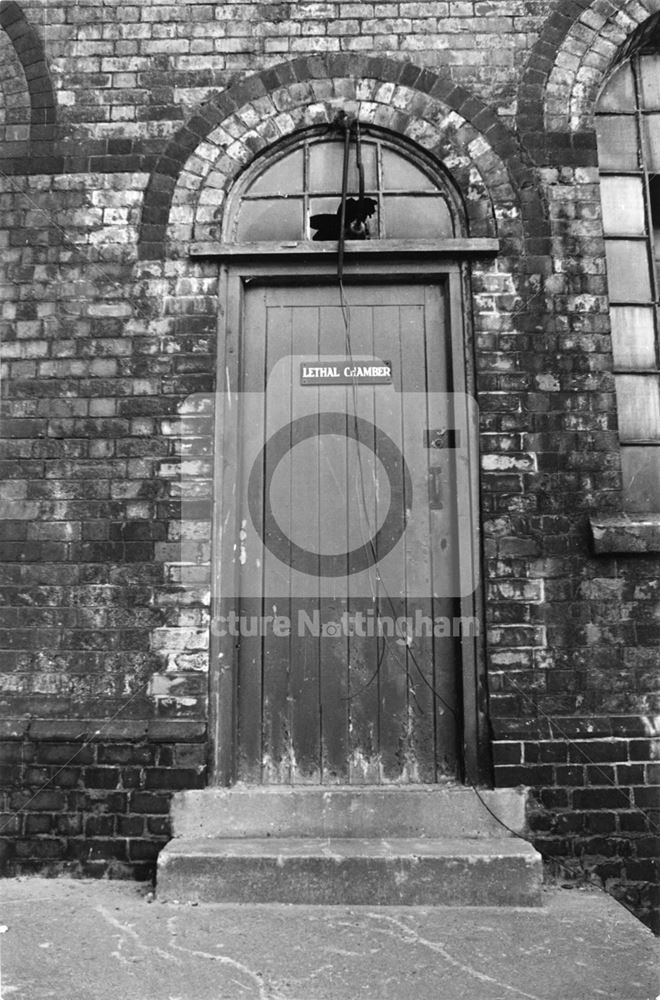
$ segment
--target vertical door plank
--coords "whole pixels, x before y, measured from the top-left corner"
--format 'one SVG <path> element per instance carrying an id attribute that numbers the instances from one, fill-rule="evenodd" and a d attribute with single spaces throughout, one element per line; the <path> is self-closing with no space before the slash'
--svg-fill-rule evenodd
<path id="1" fill-rule="evenodd" d="M 456 448 L 428 450 L 429 462 L 442 467 L 441 481 L 442 509 L 429 511 L 431 573 L 429 593 L 433 595 L 431 605 L 432 617 L 452 625 L 459 606 L 458 597 L 460 585 L 459 559 L 458 504 L 469 506 L 469 498 L 459 495 L 457 478 L 458 452 Z M 435 691 L 436 731 L 435 754 L 438 778 L 456 778 L 459 731 L 459 702 L 457 684 L 460 640 L 452 635 L 435 634 L 433 642 L 433 682 Z M 445 327 L 442 289 L 438 285 L 425 288 L 428 385 L 431 392 L 448 392 L 452 388 L 449 377 L 450 363 L 448 333 Z M 450 396 L 438 422 L 434 412 L 434 425 L 456 429 L 461 446 L 465 446 L 467 428 L 464 421 L 462 397 Z"/>
<path id="2" fill-rule="evenodd" d="M 348 559 L 343 559 L 344 575 L 322 578 L 324 595 L 320 601 L 320 619 L 325 633 L 320 636 L 319 647 L 322 758 L 322 779 L 324 784 L 345 783 L 348 778 L 348 643 L 343 622 L 348 608 L 346 571 Z M 346 436 L 346 416 L 347 392 L 345 386 L 324 386 L 319 388 L 319 409 L 321 413 L 333 412 L 344 416 L 340 421 L 342 435 L 324 435 L 317 439 L 319 462 L 318 470 L 319 534 L 319 551 L 333 555 L 347 554 L 349 548 L 349 525 L 350 497 L 348 493 L 347 472 L 348 457 L 353 444 Z M 346 357 L 345 328 L 341 310 L 339 288 L 331 289 L 330 301 L 321 308 L 319 352 L 321 356 Z M 334 625 L 337 634 L 330 634 Z"/>
<path id="3" fill-rule="evenodd" d="M 321 729 L 319 639 L 311 629 L 301 628 L 303 622 L 313 621 L 319 610 L 319 578 L 311 575 L 304 582 L 306 589 L 302 594 L 298 576 L 297 595 L 292 603 L 291 678 L 291 730 L 295 759 L 295 773 L 292 778 L 298 783 L 321 783 Z M 318 498 L 318 451 L 312 460 L 313 468 L 309 469 L 310 441 L 301 441 L 293 437 L 290 463 L 293 538 L 304 550 L 318 551 L 320 528 Z M 312 358 L 317 356 L 319 344 L 320 310 L 311 289 L 286 290 L 290 296 L 300 295 L 299 302 L 310 302 L 294 308 L 291 350 L 292 355 Z M 291 420 L 310 413 L 309 396 L 302 397 L 298 384 L 292 395 Z M 318 411 L 318 389 L 310 387 L 308 391 L 316 396 L 316 403 L 311 409 Z M 297 369 L 291 376 L 299 383 L 300 373 Z"/>
<path id="4" fill-rule="evenodd" d="M 416 781 L 418 776 L 412 755 L 410 713 L 414 708 L 414 692 L 409 674 L 405 628 L 401 629 L 399 621 L 406 617 L 405 512 L 412 499 L 405 494 L 402 463 L 400 459 L 390 474 L 389 495 L 396 516 L 391 524 L 390 535 L 399 539 L 391 557 L 387 559 L 384 584 L 379 585 L 378 608 L 386 633 L 381 650 L 379 673 L 381 756 L 384 780 Z M 408 348 L 401 340 L 399 304 L 376 306 L 373 311 L 374 333 L 374 353 L 392 362 L 394 391 L 389 386 L 384 393 L 374 392 L 374 424 L 388 434 L 400 450 L 402 445 L 402 393 Z M 405 301 L 415 289 L 404 285 L 400 290 L 400 298 Z M 381 509 L 379 519 L 384 517 Z"/>
<path id="5" fill-rule="evenodd" d="M 246 498 L 248 469 L 245 462 L 262 447 L 265 431 L 265 414 L 263 390 L 265 366 L 266 294 L 264 288 L 255 288 L 247 298 L 245 318 L 249 337 L 244 339 L 241 361 L 241 391 L 233 401 L 239 412 L 239 430 L 242 452 L 238 473 L 242 480 L 239 497 Z M 238 662 L 237 695 L 237 776 L 241 781 L 261 782 L 262 748 L 262 683 L 263 653 L 261 637 L 239 634 L 234 638 Z M 244 505 L 237 522 L 239 536 L 234 539 L 234 557 L 238 564 L 238 598 L 231 603 L 239 618 L 239 632 L 246 632 L 240 625 L 241 620 L 259 619 L 263 611 L 261 596 L 263 586 L 262 543 Z"/>
<path id="6" fill-rule="evenodd" d="M 289 701 L 291 652 L 289 637 L 275 633 L 269 625 L 265 625 L 262 643 L 263 669 L 262 727 L 263 731 L 263 780 L 267 783 L 290 782 L 294 750 L 292 744 Z M 292 364 L 290 359 L 294 309 L 281 301 L 272 302 L 273 294 L 269 289 L 267 298 L 266 365 L 268 380 L 265 386 L 266 428 L 265 436 L 268 440 L 281 428 L 286 428 L 290 421 Z M 266 547 L 264 551 L 264 616 L 290 616 L 290 567 L 275 557 Z M 291 538 L 291 523 L 294 515 L 289 477 L 280 475 L 286 470 L 271 446 L 266 452 L 264 472 L 267 483 L 277 483 L 280 490 L 269 489 L 269 497 L 279 526 L 287 537 Z M 277 491 L 277 500 L 272 496 Z"/>
<path id="7" fill-rule="evenodd" d="M 426 432 L 434 426 L 437 398 L 430 394 L 427 379 L 427 312 L 423 304 L 402 306 L 400 310 L 400 326 L 404 355 L 404 366 L 402 372 L 402 429 L 403 453 L 407 459 L 412 479 L 412 506 L 414 513 L 406 528 L 405 543 L 407 614 L 412 621 L 412 633 L 407 652 L 409 684 L 409 719 L 411 751 L 420 781 L 435 781 L 435 730 L 437 707 L 435 693 L 435 683 L 432 609 L 431 592 L 431 542 L 428 509 L 429 501 L 446 503 L 446 499 L 433 497 L 428 458 L 435 465 L 435 455 L 424 447 Z M 428 333 L 437 336 L 438 332 L 430 322 Z"/>
<path id="8" fill-rule="evenodd" d="M 238 573 L 235 557 L 236 521 L 239 516 L 237 496 L 240 479 L 240 434 L 235 396 L 239 386 L 239 370 L 238 361 L 243 303 L 239 295 L 230 294 L 227 268 L 221 269 L 220 294 L 228 303 L 221 341 L 218 345 L 218 383 L 226 389 L 216 394 L 214 409 L 215 437 L 215 493 L 213 505 L 214 536 L 212 545 L 213 575 L 211 635 L 210 694 L 211 749 L 213 756 L 211 776 L 212 782 L 227 785 L 237 779 L 237 745 L 236 736 L 238 721 L 237 693 L 238 667 L 235 639 L 220 627 L 229 612 L 235 610 L 235 595 Z"/>
<path id="9" fill-rule="evenodd" d="M 385 646 L 378 639 L 374 629 L 379 591 L 377 567 L 371 565 L 368 570 L 349 577 L 349 610 L 357 625 L 349 641 L 349 713 L 350 781 L 356 784 L 379 783 L 382 777 L 379 708 L 379 661 Z M 378 482 L 378 463 L 374 454 L 374 436 L 372 432 L 362 446 L 352 449 L 349 471 L 349 485 L 354 497 L 352 535 L 355 547 L 366 544 L 375 535 L 378 525 L 377 485 L 386 489 L 389 484 Z M 380 290 L 358 289 L 349 287 L 347 293 L 350 303 L 350 345 L 354 358 L 369 358 L 375 357 L 373 303 L 378 300 Z M 352 418 L 356 416 L 374 425 L 374 397 L 379 387 L 357 384 L 349 388 L 348 407 Z"/>

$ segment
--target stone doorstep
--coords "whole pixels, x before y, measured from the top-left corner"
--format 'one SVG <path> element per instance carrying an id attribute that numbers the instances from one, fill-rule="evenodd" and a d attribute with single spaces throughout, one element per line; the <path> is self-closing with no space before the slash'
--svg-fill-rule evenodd
<path id="1" fill-rule="evenodd" d="M 369 905 L 542 906 L 542 861 L 532 845 L 517 838 L 418 838 L 414 839 L 300 838 L 231 838 L 173 839 L 160 854 L 158 861 L 157 894 L 160 901 L 219 903 L 275 903 Z"/>
<path id="2" fill-rule="evenodd" d="M 526 788 L 476 791 L 464 786 L 237 786 L 183 791 L 174 796 L 171 812 L 174 838 L 158 855 L 157 895 L 163 900 L 217 903 L 289 903 L 361 905 L 448 905 L 541 906 L 542 857 L 521 836 L 526 829 Z"/>
<path id="3" fill-rule="evenodd" d="M 499 838 L 526 834 L 527 789 L 511 788 L 475 790 L 465 786 L 420 785 L 398 786 L 254 786 L 236 785 L 229 788 L 214 788 L 181 791 L 173 797 L 171 809 L 172 830 L 175 838 L 197 839 L 203 837 L 327 837 L 400 838 L 437 837 Z"/>

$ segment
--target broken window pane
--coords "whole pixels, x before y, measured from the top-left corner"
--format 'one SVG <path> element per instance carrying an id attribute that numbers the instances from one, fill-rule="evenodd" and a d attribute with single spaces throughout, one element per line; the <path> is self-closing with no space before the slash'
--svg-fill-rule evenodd
<path id="1" fill-rule="evenodd" d="M 651 221 L 653 232 L 653 247 L 656 275 L 656 284 L 660 288 L 660 176 L 649 177 L 649 193 L 650 201 Z"/>
<path id="2" fill-rule="evenodd" d="M 240 242 L 294 240 L 337 241 L 339 237 L 339 220 L 343 174 L 344 148 L 343 133 L 333 131 L 327 139 L 315 134 L 265 166 L 261 160 L 252 177 L 246 172 L 241 198 L 231 231 L 231 238 Z M 385 140 L 371 136 L 361 140 L 361 157 L 364 169 L 364 200 L 359 204 L 359 174 L 357 168 L 356 134 L 352 130 L 349 144 L 348 195 L 346 205 L 346 239 L 418 239 L 441 238 L 455 235 L 451 203 L 440 178 L 434 180 L 429 171 L 391 147 Z"/>
<path id="3" fill-rule="evenodd" d="M 378 238 L 379 232 L 377 202 L 373 195 L 366 195 L 361 206 L 358 195 L 352 195 L 347 198 L 345 214 L 346 239 Z M 341 198 L 334 197 L 322 199 L 316 198 L 310 199 L 310 217 L 309 222 L 310 238 L 316 241 L 335 241 L 339 240 L 341 207 Z"/>

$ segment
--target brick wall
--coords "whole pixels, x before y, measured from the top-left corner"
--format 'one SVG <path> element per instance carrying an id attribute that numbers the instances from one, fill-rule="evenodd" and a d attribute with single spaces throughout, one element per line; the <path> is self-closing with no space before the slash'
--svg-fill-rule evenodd
<path id="1" fill-rule="evenodd" d="M 562 881 L 581 880 L 602 885 L 620 901 L 657 930 L 658 887 L 656 866 L 660 847 L 657 786 L 659 778 L 658 762 L 654 760 L 657 744 L 653 728 L 636 716 L 595 716 L 555 718 L 522 724 L 511 720 L 495 725 L 494 755 L 496 784 L 505 787 L 520 783 L 534 787 L 534 802 L 529 818 L 535 844 L 548 862 L 551 873 Z"/>
<path id="2" fill-rule="evenodd" d="M 2 440 L 0 495 L 0 707 L 7 722 L 6 823 L 14 847 L 6 868 L 150 873 L 171 790 L 200 782 L 207 688 L 211 469 L 202 447 L 208 413 L 177 411 L 190 394 L 212 392 L 218 299 L 217 266 L 187 258 L 186 242 L 194 232 L 212 234 L 226 189 L 255 150 L 351 100 L 395 131 L 401 128 L 448 163 L 472 211 L 472 226 L 493 224 L 502 244 L 498 260 L 474 268 L 471 316 L 482 427 L 482 496 L 489 689 L 497 783 L 532 785 L 539 801 L 533 820 L 540 849 L 570 869 L 599 877 L 650 921 L 654 900 L 653 832 L 658 822 L 658 563 L 656 554 L 595 556 L 588 517 L 620 510 L 619 467 L 596 154 L 588 103 L 617 51 L 651 12 L 645 3 L 507 1 L 414 3 L 90 3 L 0 2 L 0 127 Z M 66 734 L 103 731 L 88 744 Z"/>
<path id="3" fill-rule="evenodd" d="M 207 754 L 205 725 L 197 723 L 127 722 L 117 723 L 100 720 L 85 727 L 80 724 L 37 720 L 17 726 L 4 725 L 0 734 L 0 860 L 4 875 L 31 873 L 152 879 L 157 855 L 169 838 L 169 804 L 172 790 L 204 786 Z"/>

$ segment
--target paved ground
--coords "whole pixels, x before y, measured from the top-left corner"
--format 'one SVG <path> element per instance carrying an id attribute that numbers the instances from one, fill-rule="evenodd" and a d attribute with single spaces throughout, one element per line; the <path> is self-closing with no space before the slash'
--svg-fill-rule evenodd
<path id="1" fill-rule="evenodd" d="M 657 1000 L 660 990 L 658 942 L 636 919 L 603 893 L 574 890 L 548 890 L 543 909 L 238 905 L 194 906 L 155 902 L 145 887 L 130 883 L 28 878 L 0 881 L 0 922 L 8 928 L 0 937 L 2 973 L 0 1000 L 335 1000 L 571 1000 Z"/>

